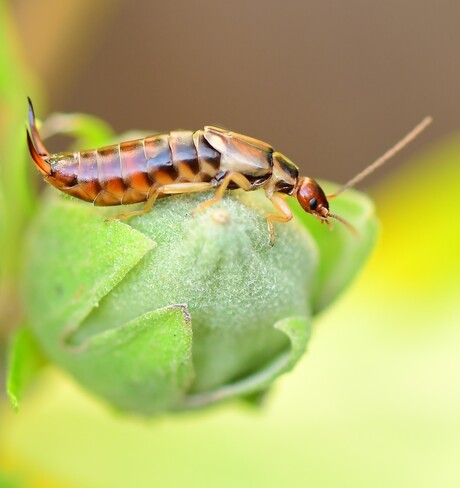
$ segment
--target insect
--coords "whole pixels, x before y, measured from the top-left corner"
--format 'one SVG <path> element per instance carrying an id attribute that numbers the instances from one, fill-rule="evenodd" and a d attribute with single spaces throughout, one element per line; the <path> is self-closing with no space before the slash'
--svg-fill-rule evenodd
<path id="1" fill-rule="evenodd" d="M 216 189 L 214 197 L 200 205 L 195 211 L 200 211 L 219 201 L 227 189 L 240 189 L 250 191 L 262 188 L 276 211 L 267 215 L 270 243 L 274 244 L 274 222 L 288 222 L 294 217 L 285 199 L 288 196 L 296 197 L 303 209 L 317 218 L 323 223 L 330 223 L 329 219 L 336 219 L 353 231 L 353 227 L 344 219 L 330 211 L 328 201 L 356 184 L 380 166 L 414 138 L 431 123 L 431 118 L 427 117 L 385 154 L 358 174 L 332 195 L 326 196 L 319 184 L 312 178 L 299 176 L 298 166 L 268 144 L 248 136 L 211 126 L 195 131 L 174 131 L 91 150 L 68 153 L 49 154 L 42 143 L 36 125 L 33 106 L 29 98 L 29 120 L 30 128 L 27 132 L 28 147 L 36 166 L 48 183 L 71 196 L 90 202 L 97 206 L 123 205 L 146 202 L 144 209 L 118 215 L 115 219 L 122 219 L 148 213 L 158 197 Z"/>

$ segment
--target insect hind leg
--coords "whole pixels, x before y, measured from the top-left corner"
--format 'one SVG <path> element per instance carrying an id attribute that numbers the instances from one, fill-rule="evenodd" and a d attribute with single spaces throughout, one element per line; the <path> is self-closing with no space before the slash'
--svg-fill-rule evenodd
<path id="1" fill-rule="evenodd" d="M 194 210 L 193 214 L 200 212 L 212 205 L 220 201 L 231 182 L 235 183 L 240 188 L 248 192 L 252 187 L 251 183 L 243 174 L 236 172 L 229 172 L 224 178 L 220 184 L 213 198 L 201 204 Z"/>
<path id="2" fill-rule="evenodd" d="M 106 218 L 105 221 L 107 222 L 115 220 L 125 220 L 132 217 L 142 215 L 148 213 L 152 208 L 154 204 L 160 193 L 158 190 L 153 187 L 149 193 L 146 204 L 144 205 L 143 209 L 135 211 L 123 213 L 124 214 L 119 214 Z"/>
<path id="3" fill-rule="evenodd" d="M 129 218 L 146 214 L 150 211 L 158 198 L 162 195 L 168 195 L 188 193 L 199 192 L 208 190 L 212 188 L 212 184 L 208 182 L 198 182 L 196 183 L 178 183 L 160 186 L 161 187 L 152 187 L 149 193 L 146 204 L 143 209 L 113 216 L 106 219 L 106 221 L 119 220 L 124 220 Z"/>

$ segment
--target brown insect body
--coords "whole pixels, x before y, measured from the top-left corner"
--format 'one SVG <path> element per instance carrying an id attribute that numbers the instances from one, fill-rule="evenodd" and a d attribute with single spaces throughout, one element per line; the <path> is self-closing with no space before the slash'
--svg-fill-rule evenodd
<path id="1" fill-rule="evenodd" d="M 217 189 L 215 197 L 200 206 L 199 211 L 220 200 L 225 190 L 241 188 L 248 192 L 262 187 L 278 212 L 267 216 L 271 243 L 274 239 L 273 222 L 287 222 L 294 216 L 284 199 L 286 195 L 296 196 L 303 209 L 326 223 L 329 217 L 337 219 L 352 229 L 348 223 L 329 211 L 329 204 L 326 196 L 317 182 L 309 177 L 300 178 L 297 166 L 282 154 L 274 150 L 269 144 L 244 135 L 209 126 L 197 131 L 175 131 L 91 150 L 69 153 L 48 154 L 41 141 L 35 122 L 33 107 L 29 99 L 29 119 L 31 134 L 27 131 L 28 146 L 33 160 L 46 181 L 65 193 L 100 206 L 132 204 L 147 201 L 143 210 L 124 214 L 116 218 L 126 218 L 148 212 L 157 198 L 175 194 L 205 191 L 213 188 Z M 427 118 L 393 148 L 340 189 L 332 198 L 362 179 L 379 166 L 430 123 L 431 119 Z"/>
<path id="2" fill-rule="evenodd" d="M 250 191 L 264 186 L 270 191 L 292 194 L 298 179 L 298 169 L 293 163 L 264 143 L 241 135 L 213 127 L 206 127 L 202 131 L 174 131 L 167 134 L 157 135 L 96 149 L 71 153 L 39 154 L 34 141 L 29 136 L 29 149 L 37 165 L 47 182 L 71 196 L 102 206 L 130 204 L 146 201 L 152 189 L 179 183 L 209 183 L 209 188 L 218 187 L 228 173 L 235 172 L 244 175 L 251 184 Z M 240 188 L 236 182 L 230 182 L 227 189 Z M 184 185 L 183 193 L 188 192 Z"/>

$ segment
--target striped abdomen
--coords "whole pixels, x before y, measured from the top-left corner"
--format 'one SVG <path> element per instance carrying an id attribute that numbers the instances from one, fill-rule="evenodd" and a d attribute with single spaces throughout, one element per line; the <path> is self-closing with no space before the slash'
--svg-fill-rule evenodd
<path id="1" fill-rule="evenodd" d="M 72 196 L 104 206 L 135 203 L 145 201 L 151 189 L 175 183 L 211 181 L 219 175 L 221 155 L 205 140 L 204 131 L 177 131 L 167 134 L 158 135 L 92 150 L 73 153 L 61 153 L 49 156 L 48 160 L 51 166 L 51 174 L 46 177 L 50 183 Z"/>

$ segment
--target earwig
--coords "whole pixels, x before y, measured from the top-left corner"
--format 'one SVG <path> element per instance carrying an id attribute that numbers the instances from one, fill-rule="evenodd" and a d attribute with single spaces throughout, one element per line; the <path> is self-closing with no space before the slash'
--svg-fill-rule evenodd
<path id="1" fill-rule="evenodd" d="M 294 215 L 285 200 L 286 196 L 296 197 L 302 208 L 324 223 L 330 223 L 329 219 L 335 219 L 356 233 L 354 227 L 344 219 L 329 210 L 329 200 L 354 186 L 392 157 L 424 130 L 433 120 L 427 116 L 402 139 L 382 156 L 350 180 L 335 193 L 327 196 L 315 180 L 308 177 L 299 177 L 298 167 L 289 159 L 266 143 L 250 137 L 211 126 L 195 131 L 174 131 L 91 150 L 77 152 L 49 154 L 43 144 L 36 126 L 34 110 L 29 98 L 29 129 L 27 133 L 28 148 L 36 166 L 46 181 L 63 192 L 98 206 L 122 205 L 146 202 L 144 209 L 118 215 L 115 219 L 122 219 L 148 213 L 158 197 L 217 189 L 214 197 L 200 205 L 195 211 L 200 211 L 219 201 L 227 189 L 240 189 L 250 191 L 262 188 L 277 212 L 267 215 L 267 221 L 271 245 L 274 241 L 274 222 L 289 222 Z"/>

